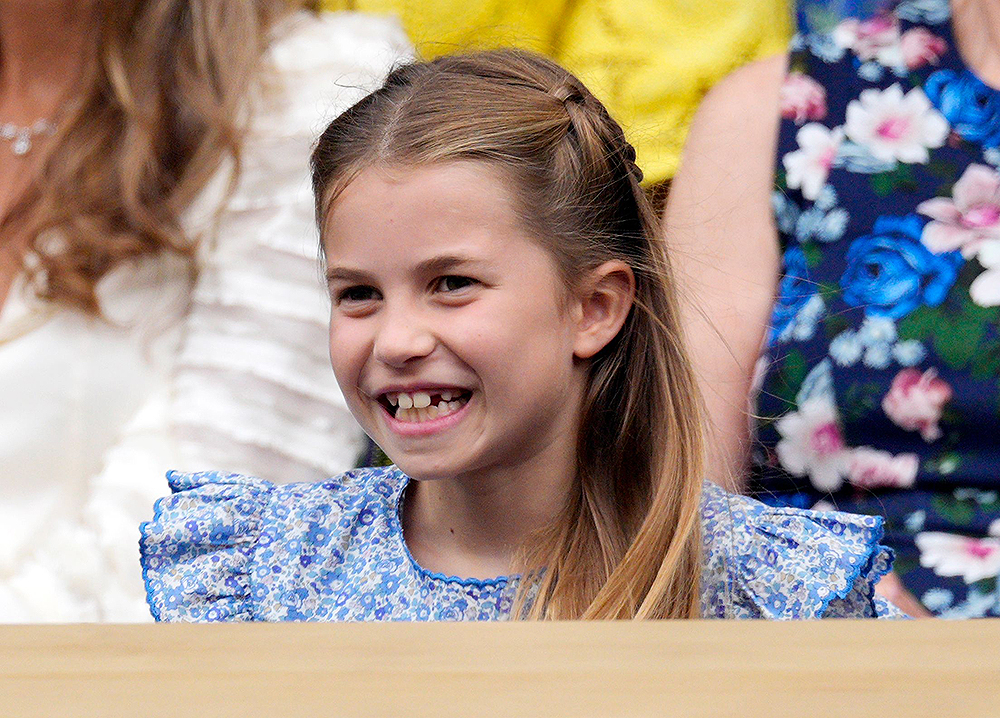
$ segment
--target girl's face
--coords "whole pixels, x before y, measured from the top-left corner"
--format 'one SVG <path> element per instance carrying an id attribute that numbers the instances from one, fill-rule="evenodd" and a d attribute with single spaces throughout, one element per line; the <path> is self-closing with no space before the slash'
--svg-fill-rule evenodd
<path id="1" fill-rule="evenodd" d="M 416 168 L 365 169 L 336 198 L 323 229 L 331 298 L 330 353 L 334 371 L 352 412 L 370 436 L 403 471 L 417 479 L 449 478 L 515 468 L 549 456 L 573 456 L 580 403 L 585 384 L 585 366 L 577 359 L 585 310 L 565 289 L 553 257 L 521 227 L 506 188 L 488 165 L 464 161 Z"/>

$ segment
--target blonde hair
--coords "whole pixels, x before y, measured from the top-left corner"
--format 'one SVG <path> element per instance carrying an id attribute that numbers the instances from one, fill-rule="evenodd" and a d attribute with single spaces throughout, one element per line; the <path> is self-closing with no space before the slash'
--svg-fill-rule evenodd
<path id="1" fill-rule="evenodd" d="M 376 163 L 412 166 L 471 159 L 498 167 L 513 189 L 522 220 L 554 255 L 567 284 L 612 258 L 626 262 L 636 275 L 636 300 L 619 335 L 591 360 L 578 444 L 578 476 L 560 517 L 521 552 L 522 576 L 512 613 L 517 618 L 558 619 L 692 618 L 700 616 L 700 498 L 703 464 L 702 414 L 696 386 L 679 334 L 679 314 L 665 248 L 656 235 L 655 216 L 643 191 L 633 149 L 600 102 L 571 74 L 543 57 L 523 51 L 502 50 L 450 57 L 396 68 L 381 87 L 332 122 L 322 135 L 312 157 L 313 181 L 319 225 L 337 195 L 359 171 Z"/>
<path id="2" fill-rule="evenodd" d="M 96 51 L 82 72 L 80 97 L 66 108 L 39 179 L 3 220 L 0 232 L 25 232 L 39 262 L 30 267 L 37 293 L 48 300 L 93 314 L 100 313 L 94 289 L 101 278 L 122 263 L 165 252 L 192 256 L 195 238 L 184 236 L 179 217 L 228 156 L 239 166 L 239 147 L 245 128 L 246 92 L 258 70 L 270 26 L 293 5 L 282 0 L 114 0 L 94 4 L 100 16 Z M 44 241 L 47 236 L 59 237 L 57 242 Z"/>

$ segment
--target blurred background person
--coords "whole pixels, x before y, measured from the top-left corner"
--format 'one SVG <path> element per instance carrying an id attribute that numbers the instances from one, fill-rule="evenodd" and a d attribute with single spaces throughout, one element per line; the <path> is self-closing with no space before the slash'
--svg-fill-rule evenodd
<path id="1" fill-rule="evenodd" d="M 851 2 L 859 17 L 837 16 L 838 4 L 807 0 L 810 31 L 793 39 L 789 53 L 742 68 L 713 89 L 700 109 L 667 207 L 666 231 L 689 294 L 687 331 L 714 426 L 714 478 L 777 505 L 829 507 L 887 517 L 886 543 L 897 552 L 896 572 L 881 582 L 879 591 L 915 616 L 973 617 L 1000 616 L 1000 384 L 1000 4 L 990 0 L 908 0 L 896 4 Z M 757 398 L 748 424 L 748 395 Z"/>
<path id="2" fill-rule="evenodd" d="M 308 171 L 310 144 L 329 119 L 379 83 L 392 64 L 411 51 L 395 22 L 348 13 L 319 16 L 278 0 L 1 0 L 0 5 L 0 494 L 0 621 L 148 620 L 137 562 L 137 526 L 152 499 L 166 492 L 165 470 L 224 467 L 291 480 L 323 479 L 352 465 L 363 438 L 342 400 L 324 354 L 327 306 L 319 272 Z"/>

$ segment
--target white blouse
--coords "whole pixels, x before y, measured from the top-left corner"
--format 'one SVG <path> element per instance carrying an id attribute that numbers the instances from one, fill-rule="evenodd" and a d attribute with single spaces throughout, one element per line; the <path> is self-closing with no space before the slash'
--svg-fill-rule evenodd
<path id="1" fill-rule="evenodd" d="M 0 314 L 0 622 L 149 621 L 138 557 L 138 525 L 151 515 L 153 501 L 169 491 L 163 475 L 168 470 L 228 469 L 281 481 L 317 480 L 349 468 L 363 448 L 363 436 L 346 407 L 327 361 L 328 307 L 319 260 L 308 164 L 313 142 L 329 120 L 379 84 L 393 64 L 411 58 L 411 47 L 396 22 L 359 14 L 333 13 L 318 17 L 300 13 L 280 26 L 268 55 L 270 71 L 254 97 L 254 121 L 242 154 L 242 169 L 234 192 L 228 192 L 229 170 L 220 171 L 185 217 L 185 229 L 201 241 L 200 274 L 192 289 L 182 263 L 174 259 L 151 260 L 105 277 L 97 290 L 106 321 L 45 305 L 17 281 Z"/>

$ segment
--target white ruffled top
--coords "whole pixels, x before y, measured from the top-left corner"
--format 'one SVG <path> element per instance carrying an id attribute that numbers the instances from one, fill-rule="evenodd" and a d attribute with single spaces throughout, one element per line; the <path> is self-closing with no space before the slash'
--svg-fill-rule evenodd
<path id="1" fill-rule="evenodd" d="M 139 563 L 138 528 L 153 500 L 167 492 L 165 471 L 226 468 L 287 481 L 317 480 L 350 468 L 364 440 L 337 387 L 327 360 L 327 300 L 322 283 L 308 167 L 313 142 L 329 120 L 379 84 L 393 64 L 412 56 L 411 46 L 396 22 L 359 14 L 336 13 L 319 16 L 299 14 L 279 26 L 266 61 L 272 69 L 254 95 L 254 118 L 235 192 L 228 193 L 229 169 L 220 171 L 185 217 L 185 228 L 202 242 L 199 277 L 193 288 L 178 260 L 149 261 L 106 277 L 97 289 L 107 322 L 42 304 L 17 282 L 0 315 L 0 622 L 149 621 Z"/>

